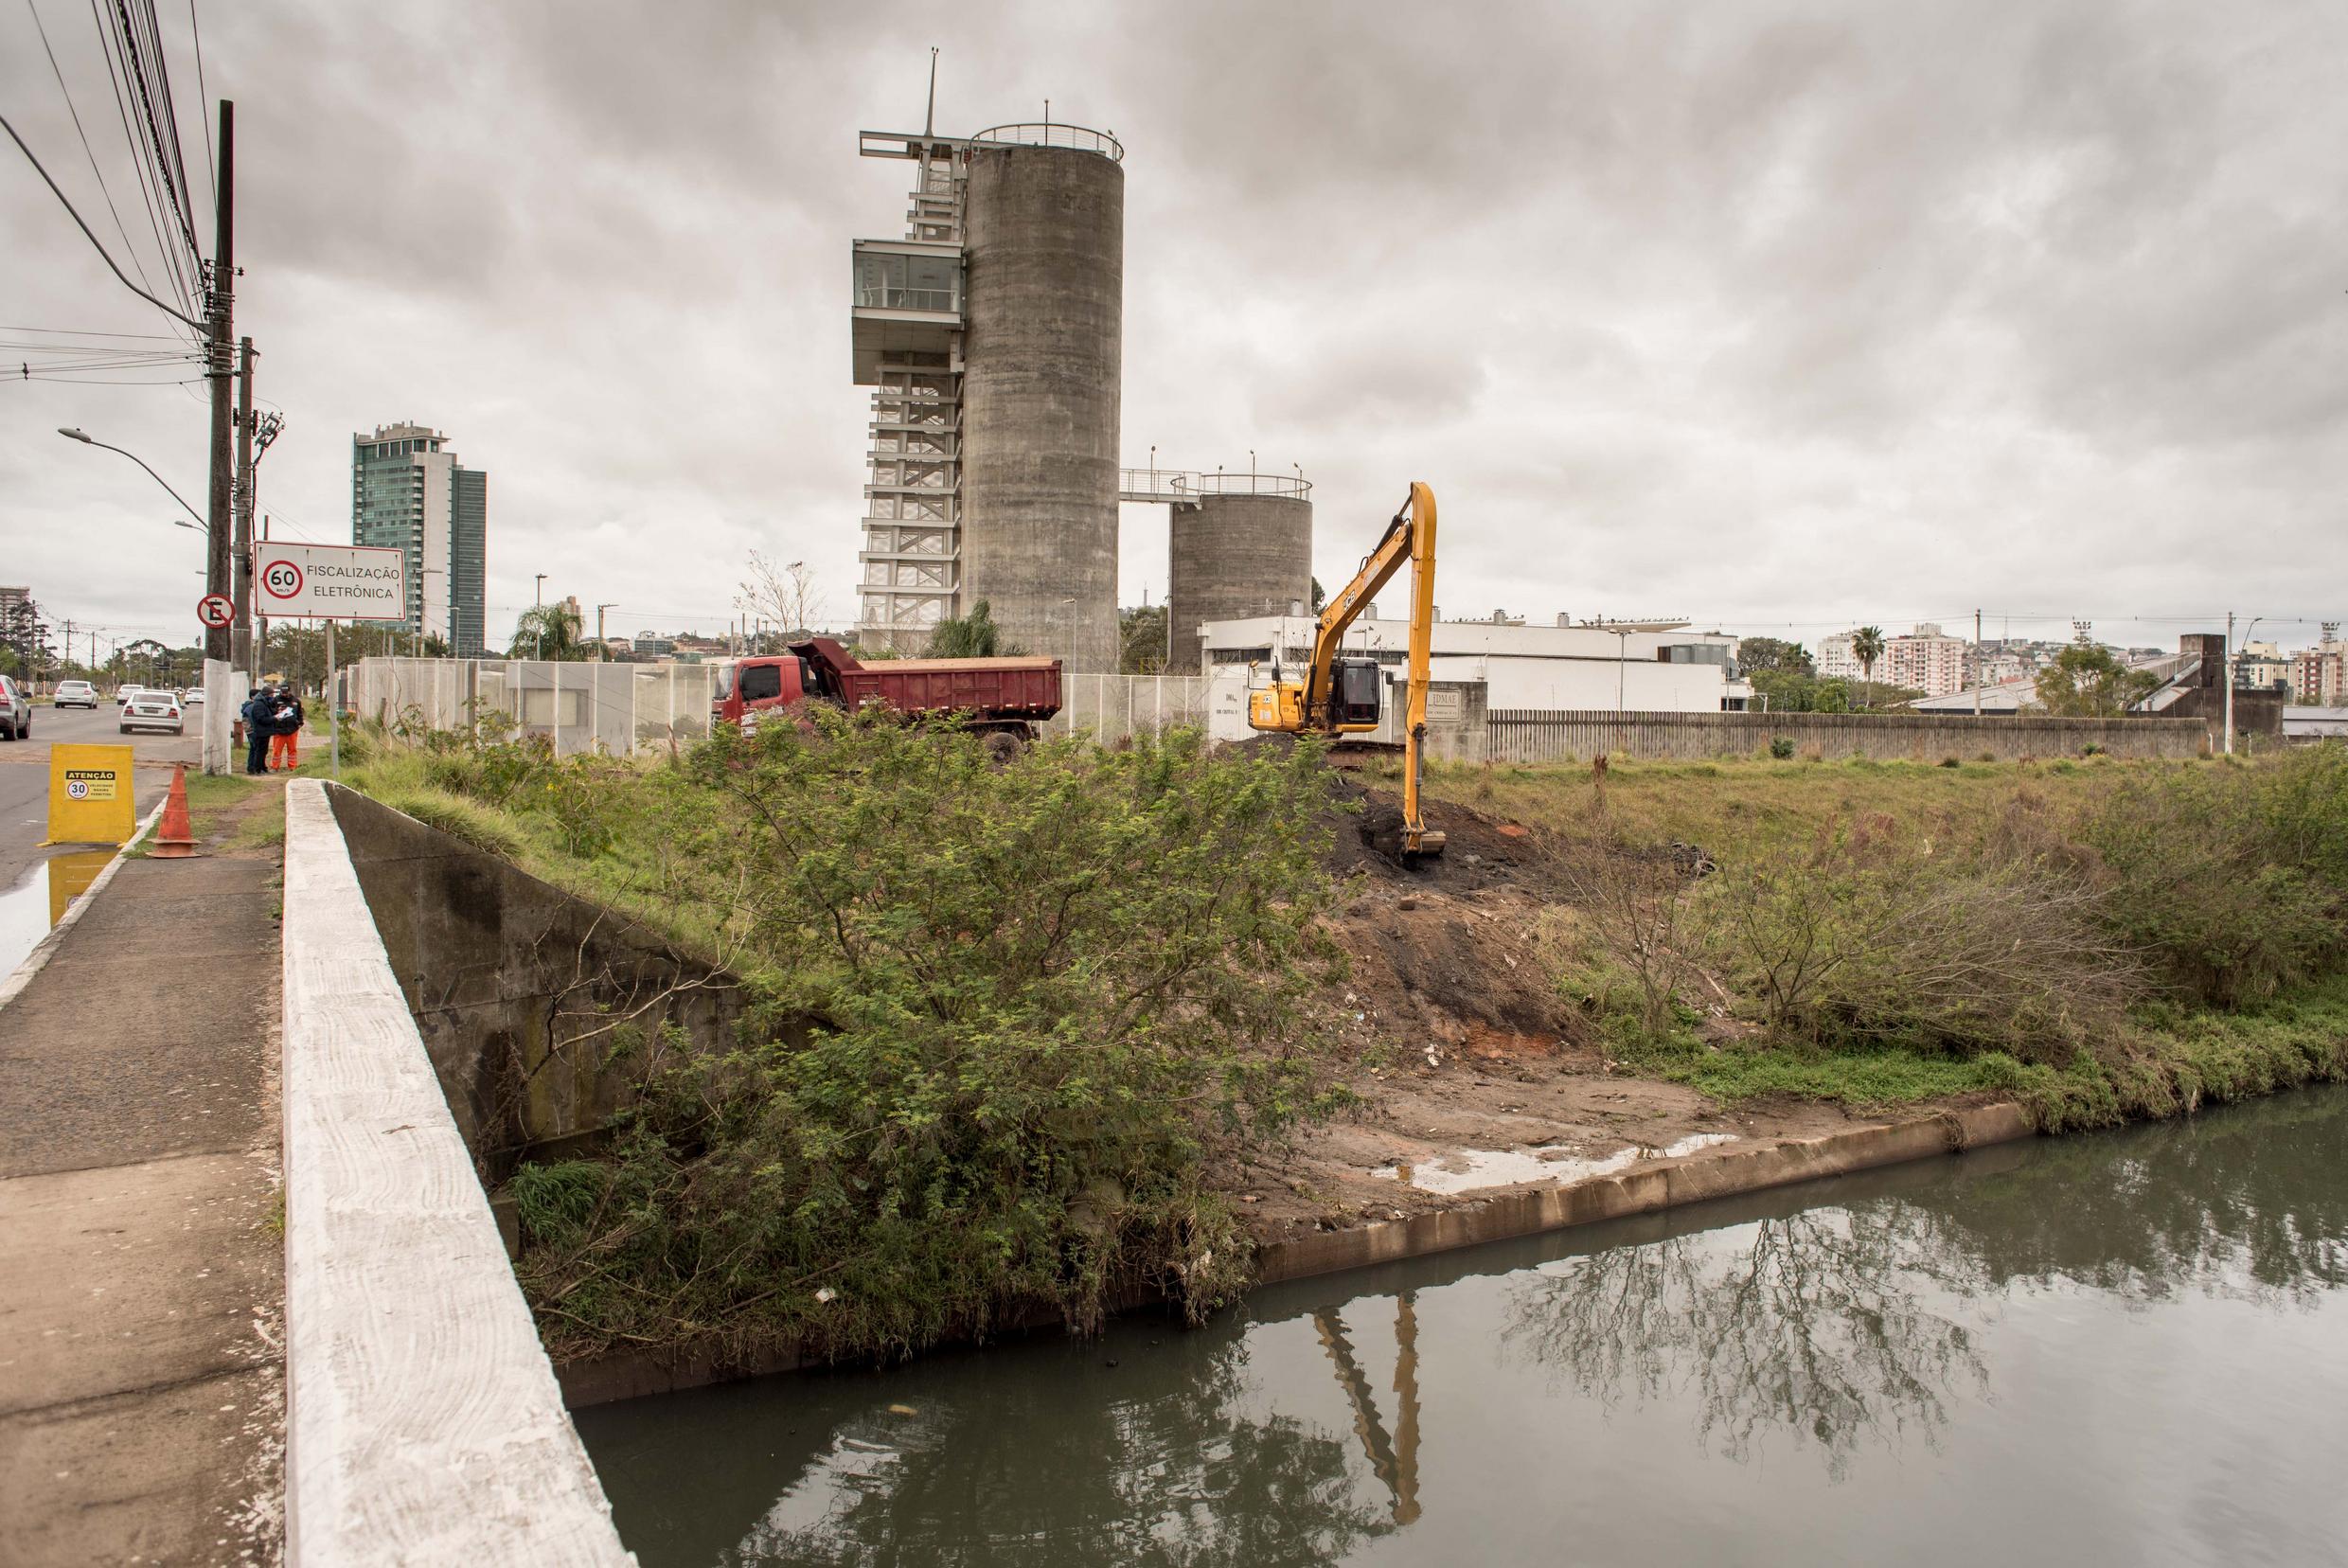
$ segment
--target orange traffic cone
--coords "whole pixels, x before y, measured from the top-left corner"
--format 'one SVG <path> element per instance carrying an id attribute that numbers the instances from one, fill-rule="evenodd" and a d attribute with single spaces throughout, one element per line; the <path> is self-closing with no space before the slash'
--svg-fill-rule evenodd
<path id="1" fill-rule="evenodd" d="M 178 763 L 175 770 L 159 827 L 150 847 L 151 858 L 190 858 L 198 855 L 187 801 L 185 780 L 186 763 Z"/>

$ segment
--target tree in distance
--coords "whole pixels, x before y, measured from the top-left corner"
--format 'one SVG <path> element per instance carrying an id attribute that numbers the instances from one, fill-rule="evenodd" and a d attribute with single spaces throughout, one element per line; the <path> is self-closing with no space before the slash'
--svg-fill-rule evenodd
<path id="1" fill-rule="evenodd" d="M 1736 662 L 1748 676 L 1768 672 L 1814 677 L 1816 673 L 1813 658 L 1801 644 L 1770 637 L 1758 636 L 1740 639 Z"/>
<path id="2" fill-rule="evenodd" d="M 789 641 L 813 632 L 826 613 L 824 597 L 815 585 L 815 570 L 802 560 L 778 565 L 756 548 L 750 552 L 746 577 L 738 583 L 735 607 L 756 619 L 768 622 Z"/>
<path id="3" fill-rule="evenodd" d="M 2160 685 L 2159 678 L 2148 672 L 2129 669 L 2108 649 L 2097 644 L 2074 643 L 2064 648 L 2036 677 L 2036 694 L 2040 704 L 2051 714 L 2065 717 L 2120 717 Z"/>
<path id="4" fill-rule="evenodd" d="M 1853 633 L 1852 652 L 1854 657 L 1861 664 L 1863 677 L 1868 686 L 1873 686 L 1873 668 L 1885 652 L 1886 641 L 1880 627 L 1870 625 L 1859 629 Z"/>
<path id="5" fill-rule="evenodd" d="M 522 613 L 507 657 L 569 662 L 588 660 L 592 655 L 591 648 L 582 638 L 582 615 L 565 602 L 538 605 Z"/>
<path id="6" fill-rule="evenodd" d="M 1001 628 L 992 620 L 989 600 L 979 599 L 967 616 L 941 620 L 932 633 L 925 655 L 932 658 L 977 658 L 1020 655 L 1024 650 L 1003 637 Z"/>

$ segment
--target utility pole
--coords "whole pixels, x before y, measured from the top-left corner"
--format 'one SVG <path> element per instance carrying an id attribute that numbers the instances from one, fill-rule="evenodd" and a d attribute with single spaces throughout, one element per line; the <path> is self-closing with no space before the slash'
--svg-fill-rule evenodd
<path id="1" fill-rule="evenodd" d="M 215 247 L 210 276 L 206 368 L 211 393 L 210 458 L 207 549 L 207 594 L 225 596 L 231 591 L 231 536 L 234 526 L 231 380 L 234 375 L 233 310 L 235 281 L 233 102 L 222 98 L 219 105 L 218 161 Z M 203 765 L 205 774 L 218 775 L 229 772 L 228 739 L 230 694 L 227 674 L 233 647 L 228 627 L 207 627 L 205 634 L 205 702 Z"/>
<path id="2" fill-rule="evenodd" d="M 1977 608 L 1975 616 L 1976 622 L 1975 652 L 1976 668 L 1974 672 L 1973 688 L 1974 699 L 1973 713 L 1977 720 L 1981 718 L 1983 709 L 1982 688 L 1985 679 L 1983 650 L 1983 612 Z"/>
<path id="3" fill-rule="evenodd" d="M 2227 629 L 2225 636 L 2225 649 L 2221 677 L 2225 683 L 2224 704 L 2224 755 L 2231 757 L 2234 751 L 2234 734 L 2232 656 L 2235 614 L 2230 611 L 2227 615 Z"/>
<path id="4" fill-rule="evenodd" d="M 255 428 L 253 407 L 253 347 L 249 335 L 239 341 L 236 502 L 234 538 L 232 660 L 245 668 L 251 682 L 258 683 L 261 673 L 261 657 L 254 636 L 254 598 L 252 579 L 255 562 L 253 525 L 255 503 Z"/>
<path id="5" fill-rule="evenodd" d="M 608 657 L 608 648 L 605 642 L 605 613 L 611 608 L 616 607 L 616 600 L 609 603 L 600 603 L 596 604 L 597 617 L 597 627 L 598 661 Z"/>

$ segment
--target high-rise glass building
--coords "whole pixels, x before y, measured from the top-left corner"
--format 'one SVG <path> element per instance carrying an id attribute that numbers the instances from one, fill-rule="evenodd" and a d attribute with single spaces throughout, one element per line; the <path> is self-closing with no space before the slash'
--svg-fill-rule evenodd
<path id="1" fill-rule="evenodd" d="M 405 550 L 408 602 L 405 628 L 445 639 L 455 657 L 476 657 L 485 651 L 487 472 L 463 467 L 440 432 L 404 421 L 353 436 L 353 543 Z"/>

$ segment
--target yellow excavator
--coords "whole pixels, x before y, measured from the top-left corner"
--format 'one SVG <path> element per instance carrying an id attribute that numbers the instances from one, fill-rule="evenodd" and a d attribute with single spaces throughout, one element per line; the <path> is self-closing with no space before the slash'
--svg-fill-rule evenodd
<path id="1" fill-rule="evenodd" d="M 1319 617 L 1310 661 L 1300 681 L 1284 680 L 1275 653 L 1270 686 L 1250 693 L 1249 722 L 1256 731 L 1293 734 L 1315 732 L 1329 736 L 1375 731 L 1379 726 L 1383 678 L 1375 657 L 1341 656 L 1342 636 L 1377 593 L 1408 560 L 1412 572 L 1403 793 L 1398 822 L 1390 811 L 1364 820 L 1363 838 L 1389 857 L 1405 861 L 1442 853 L 1446 835 L 1427 828 L 1421 811 L 1420 783 L 1432 644 L 1436 504 L 1431 489 L 1414 481 L 1407 501 L 1351 582 L 1327 601 Z"/>

